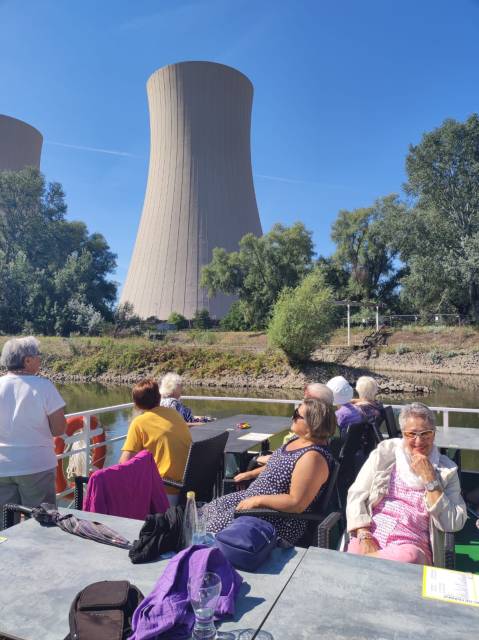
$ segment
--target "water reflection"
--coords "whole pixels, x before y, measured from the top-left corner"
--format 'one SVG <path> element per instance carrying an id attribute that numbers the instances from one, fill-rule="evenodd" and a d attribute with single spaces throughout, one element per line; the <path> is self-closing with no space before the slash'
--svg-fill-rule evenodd
<path id="1" fill-rule="evenodd" d="M 443 376 L 439 377 L 415 374 L 400 374 L 401 378 L 410 382 L 424 384 L 430 387 L 431 391 L 430 395 L 388 395 L 381 398 L 383 402 L 402 404 L 413 401 L 421 401 L 433 406 L 478 408 L 478 381 L 473 377 Z M 126 385 L 108 386 L 96 383 L 82 384 L 70 384 L 57 385 L 67 404 L 66 411 L 69 413 L 131 402 L 131 387 Z M 196 400 L 187 402 L 195 415 L 209 415 L 220 418 L 242 413 L 259 415 L 290 416 L 292 409 L 291 405 L 235 402 L 207 400 Z M 303 395 L 299 389 L 274 389 L 185 387 L 184 394 L 199 396 L 227 396 L 261 398 L 298 399 Z M 132 410 L 123 410 L 119 412 L 103 414 L 100 421 L 110 437 L 126 434 L 130 420 L 134 414 Z M 450 426 L 479 428 L 479 415 L 467 414 L 450 414 Z M 109 446 L 107 463 L 112 464 L 117 461 L 121 447 L 120 442 Z M 479 464 L 479 455 L 465 452 L 465 466 Z"/>

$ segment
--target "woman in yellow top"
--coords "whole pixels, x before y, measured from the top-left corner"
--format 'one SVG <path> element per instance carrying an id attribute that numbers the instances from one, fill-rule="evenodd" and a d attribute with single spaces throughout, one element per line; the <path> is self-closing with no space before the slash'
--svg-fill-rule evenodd
<path id="1" fill-rule="evenodd" d="M 145 379 L 135 385 L 132 392 L 134 405 L 143 413 L 134 418 L 129 427 L 127 437 L 123 447 L 119 463 L 124 463 L 142 450 L 147 450 L 151 452 L 156 462 L 160 475 L 164 478 L 178 481 L 182 480 L 187 459 L 192 440 L 188 425 L 175 409 L 160 407 L 161 398 L 157 382 L 151 379 Z M 166 487 L 171 505 L 176 503 L 175 497 L 179 490 L 171 487 Z"/>

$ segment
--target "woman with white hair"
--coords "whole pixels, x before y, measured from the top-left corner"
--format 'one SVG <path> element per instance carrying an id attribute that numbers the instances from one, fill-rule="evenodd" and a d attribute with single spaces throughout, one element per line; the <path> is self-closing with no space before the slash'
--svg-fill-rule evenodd
<path id="1" fill-rule="evenodd" d="M 361 376 L 356 383 L 356 391 L 359 397 L 356 399 L 352 399 L 341 406 L 336 413 L 337 420 L 341 435 L 344 436 L 348 428 L 352 424 L 356 424 L 364 421 L 372 423 L 375 422 L 381 422 L 384 418 L 384 408 L 382 404 L 375 399 L 378 392 L 378 385 L 375 379 L 369 376 Z"/>
<path id="2" fill-rule="evenodd" d="M 444 532 L 453 532 L 462 529 L 467 519 L 466 506 L 462 497 L 457 467 L 447 456 L 441 455 L 434 443 L 435 433 L 435 420 L 433 412 L 423 403 L 413 403 L 402 408 L 399 418 L 403 438 L 395 438 L 382 441 L 370 455 L 349 490 L 346 509 L 347 529 L 351 536 L 348 552 L 410 563 L 439 565 L 444 557 Z"/>
<path id="3" fill-rule="evenodd" d="M 53 443 L 53 436 L 63 435 L 66 426 L 64 414 L 65 402 L 53 384 L 48 379 L 37 376 L 42 361 L 37 338 L 29 337 L 9 339 L 3 346 L 0 363 L 7 369 L 7 373 L 0 377 L 0 511 L 6 503 L 15 503 L 31 507 L 38 506 L 41 502 L 56 503 L 55 486 L 55 472 L 57 464 Z"/>
<path id="4" fill-rule="evenodd" d="M 160 389 L 161 401 L 160 406 L 174 409 L 180 413 L 184 420 L 188 423 L 211 422 L 213 418 L 206 416 L 193 416 L 191 409 L 184 405 L 180 400 L 182 392 L 182 378 L 177 373 L 171 372 L 167 372 L 161 380 Z"/>

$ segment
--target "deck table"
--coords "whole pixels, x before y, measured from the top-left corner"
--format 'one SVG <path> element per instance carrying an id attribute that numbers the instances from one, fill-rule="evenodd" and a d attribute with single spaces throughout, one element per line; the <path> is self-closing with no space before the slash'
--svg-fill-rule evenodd
<path id="1" fill-rule="evenodd" d="M 0 636 L 5 633 L 24 640 L 60 640 L 68 633 L 68 614 L 71 602 L 77 593 L 88 584 L 101 580 L 114 580 L 125 579 L 136 585 L 146 596 L 166 566 L 167 560 L 135 565 L 128 559 L 128 551 L 74 536 L 56 527 L 43 527 L 32 518 L 0 533 L 8 539 L 0 545 Z M 261 573 L 240 572 L 245 580 L 238 597 L 235 618 L 222 623 L 221 629 L 232 632 L 249 628 L 258 629 L 300 561 L 306 550 L 293 548 L 288 550 L 276 549 L 262 568 Z M 79 517 L 103 522 L 132 541 L 136 538 L 142 525 L 141 521 L 72 510 L 59 510 L 73 513 Z"/>
<path id="2" fill-rule="evenodd" d="M 475 607 L 426 599 L 422 597 L 422 577 L 423 567 L 310 547 L 261 628 L 271 634 L 275 640 L 303 640 L 315 638 L 327 640 L 463 640 L 477 635 L 479 620 L 479 609 Z"/>
<path id="3" fill-rule="evenodd" d="M 268 450 L 270 436 L 289 430 L 291 423 L 291 417 L 265 416 L 245 414 L 239 414 L 229 417 L 220 419 L 213 422 L 192 426 L 190 430 L 193 441 L 200 441 L 226 431 L 229 433 L 228 440 L 225 449 L 226 456 L 234 456 L 238 461 L 237 470 L 244 471 L 248 461 L 247 452 L 254 447 L 260 445 L 262 451 Z M 247 422 L 252 426 L 248 429 L 240 429 L 235 426 L 241 422 Z M 249 434 L 257 434 L 257 439 L 253 440 L 247 438 Z M 227 461 L 226 467 L 230 466 Z"/>

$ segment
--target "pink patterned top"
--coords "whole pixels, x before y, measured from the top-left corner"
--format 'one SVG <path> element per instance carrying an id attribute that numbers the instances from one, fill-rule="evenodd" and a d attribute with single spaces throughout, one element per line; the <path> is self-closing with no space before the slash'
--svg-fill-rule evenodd
<path id="1" fill-rule="evenodd" d="M 412 544 L 421 549 L 425 555 L 427 564 L 432 564 L 432 553 L 430 545 L 429 522 L 429 515 L 426 508 L 423 488 L 415 489 L 405 484 L 397 475 L 396 467 L 394 466 L 390 478 L 388 493 L 373 509 L 371 530 L 381 550 L 390 545 Z"/>

